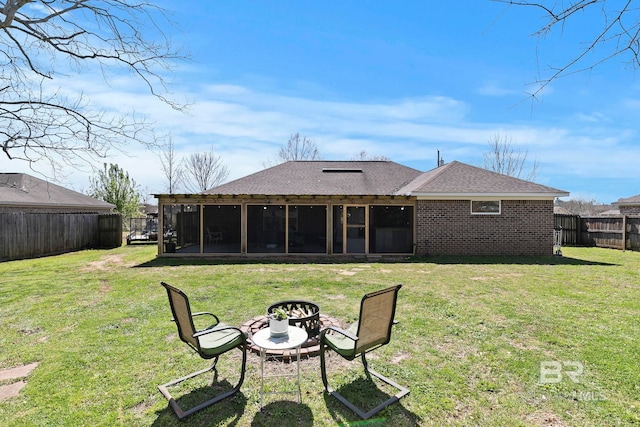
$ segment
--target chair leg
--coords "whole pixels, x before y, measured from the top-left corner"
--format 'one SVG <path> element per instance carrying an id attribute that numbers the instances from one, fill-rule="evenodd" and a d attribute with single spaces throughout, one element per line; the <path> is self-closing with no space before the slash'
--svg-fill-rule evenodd
<path id="1" fill-rule="evenodd" d="M 393 380 L 389 378 L 384 376 L 370 368 L 366 359 L 366 353 L 363 352 L 361 355 L 363 365 L 366 373 L 370 374 L 374 376 L 384 382 L 397 389 L 398 391 L 396 394 L 366 413 L 367 417 L 368 418 L 373 415 L 380 411 L 386 407 L 396 402 L 401 398 L 410 393 L 409 389 L 399 384 Z"/>
<path id="2" fill-rule="evenodd" d="M 336 391 L 329 385 L 326 370 L 325 350 L 323 343 L 320 343 L 321 375 L 325 389 L 328 393 L 336 398 L 361 418 L 364 420 L 368 419 L 390 405 L 396 402 L 405 395 L 409 394 L 410 390 L 405 387 L 369 368 L 368 363 L 366 360 L 365 353 L 361 354 L 362 361 L 365 371 L 368 376 L 370 374 L 399 390 L 396 394 L 370 410 L 366 412 L 356 406 Z"/>
<path id="3" fill-rule="evenodd" d="M 247 356 L 247 346 L 246 343 L 238 347 L 242 351 L 243 355 L 240 378 L 237 384 L 234 388 L 211 399 L 187 410 L 183 410 L 169 392 L 168 388 L 175 385 L 204 373 L 215 370 L 218 359 L 218 357 L 215 358 L 212 365 L 208 368 L 195 372 L 162 385 L 158 386 L 159 391 L 162 393 L 167 400 L 179 419 L 182 419 L 198 411 L 216 403 L 226 398 L 231 396 L 239 391 L 244 380 Z"/>
<path id="4" fill-rule="evenodd" d="M 333 392 L 333 389 L 329 386 L 326 372 L 325 357 L 325 346 L 323 342 L 322 336 L 321 334 L 320 344 L 319 342 L 320 352 L 321 375 L 321 376 L 325 390 L 329 393 Z"/>

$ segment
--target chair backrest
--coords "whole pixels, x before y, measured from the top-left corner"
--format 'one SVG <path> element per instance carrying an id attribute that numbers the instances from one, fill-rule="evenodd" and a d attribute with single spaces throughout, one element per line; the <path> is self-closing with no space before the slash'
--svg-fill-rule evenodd
<path id="1" fill-rule="evenodd" d="M 402 285 L 397 285 L 392 287 L 367 294 L 362 298 L 359 319 L 357 335 L 358 339 L 356 346 L 355 353 L 359 354 L 375 347 L 381 346 L 389 343 L 391 335 L 391 330 L 394 320 L 397 297 L 398 292 Z"/>
<path id="2" fill-rule="evenodd" d="M 162 286 L 166 288 L 173 316 L 177 326 L 180 339 L 191 346 L 198 351 L 199 345 L 197 339 L 193 337 L 196 331 L 193 321 L 189 301 L 185 293 L 178 289 L 164 282 L 161 282 Z"/>

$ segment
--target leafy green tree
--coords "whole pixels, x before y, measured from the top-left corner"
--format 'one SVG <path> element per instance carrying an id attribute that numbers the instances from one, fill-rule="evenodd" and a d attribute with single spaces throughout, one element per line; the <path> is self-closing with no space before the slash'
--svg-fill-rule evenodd
<path id="1" fill-rule="evenodd" d="M 116 164 L 105 164 L 103 170 L 98 171 L 98 175 L 91 179 L 91 188 L 90 192 L 91 196 L 112 204 L 116 206 L 115 211 L 121 214 L 126 219 L 130 218 L 139 214 L 139 209 L 141 197 L 138 187 L 134 180 L 122 169 Z"/>

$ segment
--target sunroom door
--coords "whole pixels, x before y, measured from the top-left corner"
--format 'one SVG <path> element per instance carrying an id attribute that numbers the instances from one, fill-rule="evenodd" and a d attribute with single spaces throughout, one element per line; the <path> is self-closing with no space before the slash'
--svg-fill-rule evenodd
<path id="1" fill-rule="evenodd" d="M 366 228 L 367 230 L 366 218 L 367 210 L 365 206 L 347 206 L 344 212 L 346 216 L 345 221 L 342 222 L 345 226 L 346 243 L 346 253 L 351 254 L 362 254 L 366 252 L 367 243 L 366 241 L 367 237 Z"/>

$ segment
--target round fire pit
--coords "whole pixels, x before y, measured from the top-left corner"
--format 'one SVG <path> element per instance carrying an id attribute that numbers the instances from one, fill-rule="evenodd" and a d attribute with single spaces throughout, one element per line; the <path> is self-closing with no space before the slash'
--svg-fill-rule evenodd
<path id="1" fill-rule="evenodd" d="M 268 307 L 267 314 L 250 319 L 240 326 L 241 330 L 248 335 L 248 346 L 251 351 L 260 355 L 260 348 L 251 341 L 252 334 L 269 326 L 268 314 L 272 312 L 277 308 L 282 308 L 290 315 L 289 324 L 306 330 L 309 336 L 308 340 L 302 344 L 300 352 L 300 358 L 306 358 L 319 355 L 319 335 L 321 329 L 331 326 L 341 326 L 339 321 L 335 318 L 320 314 L 320 310 L 317 304 L 306 301 L 294 301 L 290 300 L 275 303 Z M 277 351 L 267 351 L 267 356 L 288 361 L 295 355 L 295 351 L 291 350 Z"/>
<path id="2" fill-rule="evenodd" d="M 320 330 L 320 309 L 318 305 L 308 301 L 288 300 L 277 302 L 268 307 L 267 312 L 267 317 L 277 309 L 282 309 L 287 312 L 289 319 L 289 325 L 305 329 L 310 338 L 317 338 Z"/>

